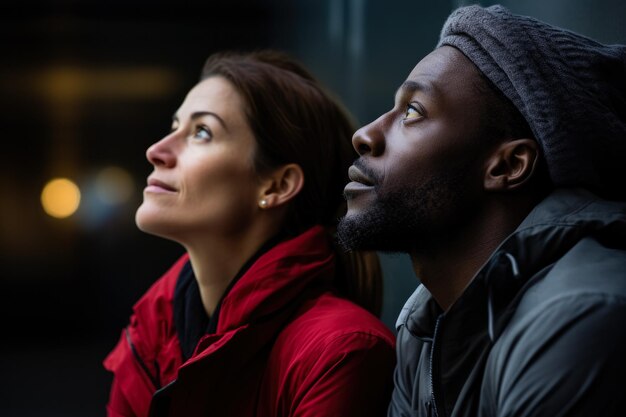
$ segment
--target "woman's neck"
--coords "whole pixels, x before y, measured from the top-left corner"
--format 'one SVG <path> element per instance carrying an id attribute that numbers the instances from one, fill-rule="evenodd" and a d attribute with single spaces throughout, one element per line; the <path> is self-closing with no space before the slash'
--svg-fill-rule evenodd
<path id="1" fill-rule="evenodd" d="M 192 244 L 184 245 L 189 255 L 192 268 L 199 287 L 200 294 L 204 308 L 208 316 L 212 316 L 229 284 L 243 266 L 274 233 L 266 231 L 248 231 L 242 235 L 228 236 L 213 236 L 196 241 Z"/>

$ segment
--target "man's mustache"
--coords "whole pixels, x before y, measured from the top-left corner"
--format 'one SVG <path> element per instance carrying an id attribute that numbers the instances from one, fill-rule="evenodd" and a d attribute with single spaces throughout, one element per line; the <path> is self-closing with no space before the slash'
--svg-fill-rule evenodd
<path id="1" fill-rule="evenodd" d="M 359 169 L 373 184 L 375 186 L 382 182 L 382 176 L 378 174 L 366 165 L 362 157 L 357 158 L 352 164 Z"/>

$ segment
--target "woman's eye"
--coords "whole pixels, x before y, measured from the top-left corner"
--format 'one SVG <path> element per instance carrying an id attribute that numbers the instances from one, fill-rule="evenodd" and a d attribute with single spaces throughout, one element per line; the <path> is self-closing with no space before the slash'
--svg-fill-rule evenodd
<path id="1" fill-rule="evenodd" d="M 423 116 L 422 112 L 415 106 L 411 104 L 407 104 L 407 106 L 404 117 L 404 120 L 412 120 L 420 118 L 424 117 Z"/>
<path id="2" fill-rule="evenodd" d="M 196 139 L 206 141 L 206 140 L 210 140 L 212 138 L 212 134 L 211 132 L 207 127 L 203 126 L 198 126 L 195 130 L 193 137 Z"/>

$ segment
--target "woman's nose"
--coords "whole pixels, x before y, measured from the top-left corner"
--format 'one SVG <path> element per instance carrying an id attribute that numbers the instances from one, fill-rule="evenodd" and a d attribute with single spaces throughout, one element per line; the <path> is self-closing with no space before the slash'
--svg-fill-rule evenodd
<path id="1" fill-rule="evenodd" d="M 175 133 L 172 133 L 152 145 L 147 149 L 146 154 L 147 159 L 152 165 L 171 168 L 171 167 L 175 166 L 176 158 L 174 151 L 172 148 L 172 137 Z"/>
<path id="2" fill-rule="evenodd" d="M 360 156 L 368 155 L 371 156 L 379 156 L 384 152 L 385 144 L 385 140 L 383 132 L 381 128 L 382 116 L 380 118 L 358 129 L 353 136 L 352 143 L 354 148 Z"/>

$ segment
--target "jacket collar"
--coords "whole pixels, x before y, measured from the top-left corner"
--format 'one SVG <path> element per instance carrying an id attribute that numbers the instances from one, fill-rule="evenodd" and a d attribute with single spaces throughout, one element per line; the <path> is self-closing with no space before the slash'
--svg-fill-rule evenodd
<path id="1" fill-rule="evenodd" d="M 206 313 L 201 298 L 198 283 L 189 260 L 179 273 L 176 284 L 173 302 L 173 317 L 184 360 L 188 359 L 192 356 L 199 341 L 205 334 L 216 334 L 221 308 L 221 299 L 210 318 Z M 221 298 L 225 298 L 236 283 L 260 257 L 285 238 L 279 235 L 270 239 L 264 244 L 257 251 L 251 258 L 247 260 L 229 284 Z"/>
<path id="2" fill-rule="evenodd" d="M 285 308 L 312 286 L 327 287 L 334 277 L 335 259 L 327 234 L 322 226 L 314 226 L 300 235 L 288 240 L 282 241 L 259 257 L 239 279 L 221 302 L 220 314 L 216 334 L 224 333 L 246 324 L 265 320 L 276 312 Z"/>
<path id="3" fill-rule="evenodd" d="M 207 404 L 211 405 L 211 412 L 221 415 L 241 415 L 241 411 L 222 412 L 224 408 L 249 408 L 254 406 L 259 382 L 263 374 L 264 357 L 281 330 L 305 300 L 328 289 L 334 275 L 334 254 L 324 227 L 316 226 L 295 237 L 281 242 L 257 258 L 237 281 L 223 299 L 215 333 L 204 335 L 197 344 L 194 355 L 179 367 L 173 381 L 155 393 L 151 407 L 152 415 L 158 415 L 159 409 L 177 408 L 184 409 L 191 404 L 204 404 L 196 414 L 183 413 L 187 415 L 206 415 L 208 411 L 202 407 Z M 239 404 L 222 403 L 224 391 L 231 387 L 250 400 Z M 193 396 L 199 401 L 190 401 Z"/>
<path id="4" fill-rule="evenodd" d="M 506 323 L 516 299 L 530 278 L 543 268 L 557 260 L 582 238 L 594 233 L 624 233 L 626 229 L 626 204 L 603 200 L 583 189 L 562 188 L 556 190 L 534 208 L 514 232 L 502 242 L 489 259 L 474 277 L 462 295 L 445 314 L 449 334 L 454 334 L 458 337 L 471 334 L 484 327 L 486 318 L 489 335 L 493 341 Z M 421 284 L 408 301 L 401 313 L 396 326 L 406 326 L 407 330 L 424 341 L 432 338 L 436 321 L 442 312 L 432 296 Z M 459 320 L 448 320 L 455 317 Z"/>

